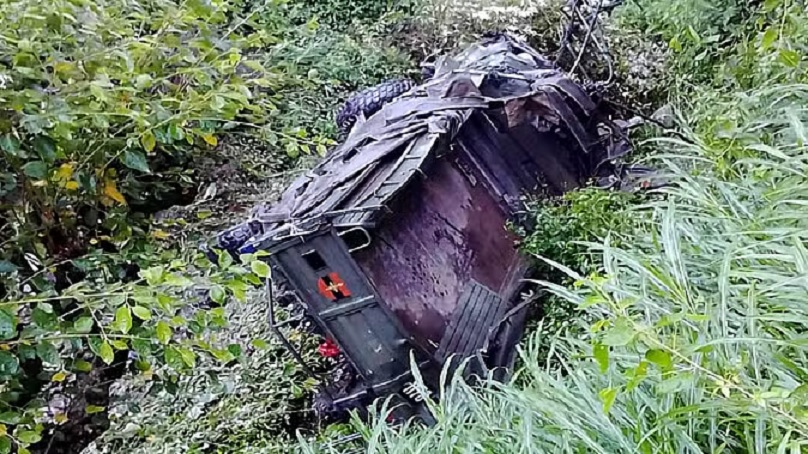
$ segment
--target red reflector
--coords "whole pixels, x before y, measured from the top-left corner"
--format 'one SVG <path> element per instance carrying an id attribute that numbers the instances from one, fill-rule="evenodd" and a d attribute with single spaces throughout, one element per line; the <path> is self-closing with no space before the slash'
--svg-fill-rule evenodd
<path id="1" fill-rule="evenodd" d="M 322 356 L 328 358 L 333 358 L 339 355 L 340 353 L 339 347 L 330 339 L 325 339 L 327 340 L 318 347 L 318 353 Z"/>

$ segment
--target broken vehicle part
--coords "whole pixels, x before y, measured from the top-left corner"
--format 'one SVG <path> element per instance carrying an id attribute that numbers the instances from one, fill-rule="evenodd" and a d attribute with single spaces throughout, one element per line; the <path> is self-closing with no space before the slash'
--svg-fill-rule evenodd
<path id="1" fill-rule="evenodd" d="M 363 121 L 377 112 L 386 104 L 394 100 L 409 90 L 415 85 L 413 81 L 408 79 L 397 79 L 384 82 L 375 86 L 361 91 L 348 98 L 337 114 L 336 119 L 337 126 L 342 134 L 347 135 L 355 124 L 359 121 Z"/>
<path id="2" fill-rule="evenodd" d="M 535 50 L 508 35 L 494 35 L 452 58 L 437 59 L 433 79 L 406 92 L 354 127 L 346 139 L 318 165 L 290 185 L 277 204 L 258 210 L 250 221 L 220 234 L 218 247 L 236 255 L 267 250 L 275 279 L 292 289 L 296 301 L 341 354 L 356 378 L 340 389 L 325 383 L 327 407 L 360 409 L 377 397 L 394 396 L 402 405 L 399 416 L 428 415 L 414 390 L 411 360 L 418 366 L 427 386 L 434 390 L 443 367 L 466 362 L 465 375 L 508 369 L 523 331 L 525 312 L 520 296 L 523 280 L 531 271 L 531 263 L 515 248 L 516 239 L 504 226 L 518 214 L 524 194 L 560 195 L 590 181 L 620 174 L 616 161 L 631 149 L 626 132 L 583 88 Z M 276 303 L 270 298 L 270 315 Z"/>

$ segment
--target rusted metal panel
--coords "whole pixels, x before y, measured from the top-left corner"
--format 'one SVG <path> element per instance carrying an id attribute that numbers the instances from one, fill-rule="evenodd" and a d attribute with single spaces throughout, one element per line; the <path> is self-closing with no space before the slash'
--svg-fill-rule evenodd
<path id="1" fill-rule="evenodd" d="M 500 312 L 505 305 L 503 299 L 499 295 L 488 289 L 488 292 L 483 303 L 474 311 L 471 318 L 472 322 L 466 327 L 466 331 L 463 335 L 460 343 L 455 350 L 461 355 L 466 357 L 471 355 L 481 347 L 487 335 L 489 329 L 495 322 L 496 314 Z"/>
<path id="2" fill-rule="evenodd" d="M 539 177 L 542 182 L 547 184 L 550 188 L 545 188 L 551 194 L 557 195 L 583 184 L 588 177 L 582 169 L 588 169 L 592 167 L 585 165 L 589 158 L 570 149 L 569 145 L 559 140 L 557 136 L 549 132 L 541 132 L 529 124 L 524 124 L 509 130 L 509 137 L 523 150 L 539 171 Z"/>
<path id="3" fill-rule="evenodd" d="M 594 167 L 589 161 L 589 157 L 571 149 L 569 144 L 558 140 L 555 134 L 539 130 L 530 124 L 525 123 L 507 130 L 507 133 L 500 132 L 484 113 L 476 113 L 464 128 L 457 139 L 494 183 L 502 193 L 512 200 L 523 194 L 533 193 L 542 185 L 550 186 L 541 188 L 552 194 L 558 194 L 579 186 L 584 183 Z"/>
<path id="4" fill-rule="evenodd" d="M 440 361 L 445 361 L 449 355 L 456 353 L 464 333 L 467 333 L 466 327 L 471 325 L 479 307 L 483 307 L 489 292 L 481 285 L 471 280 L 461 294 L 457 303 L 457 307 L 452 316 L 435 355 Z"/>
<path id="5" fill-rule="evenodd" d="M 498 144 L 491 142 L 483 131 L 484 126 L 475 119 L 468 126 L 462 130 L 458 140 L 464 148 L 491 179 L 498 193 L 504 197 L 509 204 L 518 198 L 521 193 L 521 184 L 506 162 L 499 153 Z"/>
<path id="6" fill-rule="evenodd" d="M 529 161 L 530 159 L 526 152 L 512 139 L 508 133 L 500 133 L 492 124 L 486 113 L 480 112 L 477 115 L 477 121 L 482 125 L 479 129 L 487 139 L 488 143 L 498 150 L 497 154 L 505 164 L 506 168 L 510 171 L 511 178 L 518 184 L 522 193 L 535 190 L 539 181 L 538 176 L 538 172 L 531 172 L 529 167 L 525 165 L 525 161 Z M 538 170 L 535 166 L 533 170 Z"/>
<path id="7" fill-rule="evenodd" d="M 385 220 L 376 231 L 373 247 L 354 255 L 363 271 L 367 274 L 383 300 L 399 317 L 407 330 L 418 338 L 431 342 L 434 349 L 441 340 L 447 323 L 466 285 L 474 279 L 498 291 L 507 280 L 509 267 L 517 255 L 514 245 L 514 238 L 503 228 L 508 218 L 487 188 L 479 183 L 481 175 L 475 170 L 473 175 L 467 175 L 460 169 L 463 162 L 467 168 L 475 168 L 460 153 L 433 164 L 425 180 L 415 183 L 391 208 L 394 214 Z"/>
<path id="8" fill-rule="evenodd" d="M 333 218 L 333 224 L 338 227 L 360 225 L 365 214 L 361 212 L 355 212 L 353 213 L 349 213 Z"/>

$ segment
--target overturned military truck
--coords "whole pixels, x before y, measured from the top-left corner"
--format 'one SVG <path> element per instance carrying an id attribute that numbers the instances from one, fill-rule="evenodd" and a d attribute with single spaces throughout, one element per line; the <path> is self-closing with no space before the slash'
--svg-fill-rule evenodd
<path id="1" fill-rule="evenodd" d="M 437 61 L 432 79 L 411 89 L 366 118 L 359 117 L 343 144 L 331 151 L 319 165 L 293 183 L 274 206 L 257 210 L 250 222 L 220 235 L 219 246 L 239 254 L 266 250 L 276 278 L 292 289 L 295 299 L 326 337 L 328 350 L 344 355 L 352 379 L 339 387 L 327 384 L 323 388 L 333 408 L 361 408 L 377 397 L 394 396 L 405 416 L 419 413 L 418 398 L 412 394 L 411 354 L 430 387 L 435 387 L 441 370 L 450 358 L 469 361 L 464 371 L 480 374 L 510 367 L 515 346 L 522 335 L 525 313 L 518 299 L 523 279 L 530 271 L 530 261 L 520 255 L 506 225 L 520 211 L 524 194 L 559 194 L 615 172 L 614 161 L 630 149 L 626 135 L 581 87 L 527 45 L 503 34 L 485 40 L 455 57 Z"/>

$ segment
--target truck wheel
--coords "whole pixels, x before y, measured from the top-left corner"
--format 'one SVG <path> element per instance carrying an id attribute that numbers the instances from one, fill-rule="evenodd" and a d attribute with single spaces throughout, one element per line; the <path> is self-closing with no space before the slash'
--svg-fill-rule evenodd
<path id="1" fill-rule="evenodd" d="M 201 244 L 200 249 L 213 263 L 217 263 L 218 257 L 216 250 L 229 252 L 234 259 L 238 258 L 240 248 L 255 235 L 261 232 L 261 224 L 254 220 L 250 220 L 234 226 L 226 230 L 219 233 L 216 237 L 213 245 Z"/>
<path id="2" fill-rule="evenodd" d="M 347 135 L 355 124 L 360 116 L 367 118 L 377 112 L 386 104 L 400 96 L 407 91 L 414 87 L 415 83 L 409 79 L 397 79 L 384 82 L 374 87 L 368 88 L 353 95 L 348 99 L 337 113 L 336 122 L 339 129 L 343 135 Z"/>

